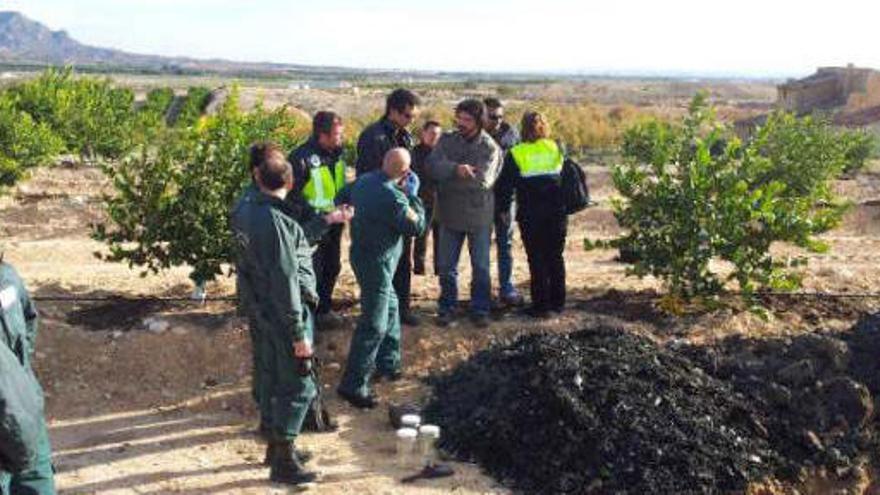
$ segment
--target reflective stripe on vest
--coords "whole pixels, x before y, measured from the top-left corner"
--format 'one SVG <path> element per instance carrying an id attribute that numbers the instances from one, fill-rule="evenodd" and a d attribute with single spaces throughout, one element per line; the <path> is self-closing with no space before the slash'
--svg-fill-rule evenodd
<path id="1" fill-rule="evenodd" d="M 331 173 L 330 167 L 323 165 L 316 167 L 310 167 L 309 179 L 303 189 L 303 196 L 314 209 L 321 212 L 327 212 L 333 210 L 335 206 L 334 202 L 336 195 L 346 184 L 345 175 L 345 165 L 344 161 L 340 159 L 333 167 L 333 172 Z"/>
<path id="2" fill-rule="evenodd" d="M 547 139 L 541 139 L 534 142 L 519 144 L 510 149 L 522 177 L 532 177 L 554 175 L 559 175 L 562 169 L 564 158 L 557 145 L 553 140 Z"/>

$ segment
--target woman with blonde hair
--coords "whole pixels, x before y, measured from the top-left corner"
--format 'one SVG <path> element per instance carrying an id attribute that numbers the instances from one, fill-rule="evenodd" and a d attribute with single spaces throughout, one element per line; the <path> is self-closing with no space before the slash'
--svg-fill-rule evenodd
<path id="1" fill-rule="evenodd" d="M 522 240 L 527 254 L 530 273 L 531 305 L 527 310 L 528 315 L 540 318 L 563 311 L 566 297 L 565 270 L 563 254 L 567 232 L 567 217 L 561 185 L 561 175 L 564 159 L 563 151 L 550 137 L 550 124 L 542 113 L 530 111 L 523 116 L 521 126 L 522 142 L 507 153 L 501 175 L 496 185 L 501 211 L 516 195 L 517 207 L 516 219 L 520 227 Z"/>

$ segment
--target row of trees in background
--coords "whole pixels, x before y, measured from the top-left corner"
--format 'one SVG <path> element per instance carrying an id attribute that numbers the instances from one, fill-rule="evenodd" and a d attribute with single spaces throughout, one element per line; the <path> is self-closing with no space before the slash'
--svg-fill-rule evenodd
<path id="1" fill-rule="evenodd" d="M 136 105 L 134 92 L 128 88 L 116 87 L 109 78 L 74 77 L 71 68 L 63 69 L 49 69 L 37 78 L 12 85 L 0 92 L 0 186 L 12 185 L 24 175 L 29 168 L 52 162 L 58 156 L 64 154 L 77 156 L 80 161 L 117 160 L 126 156 L 157 129 L 166 126 L 168 111 L 175 102 L 174 91 L 168 88 L 154 90 L 148 95 L 144 104 Z M 185 127 L 193 124 L 201 115 L 210 94 L 208 88 L 190 88 L 186 97 L 179 100 L 180 108 L 172 122 L 174 126 Z"/>
<path id="2" fill-rule="evenodd" d="M 172 88 L 158 88 L 149 92 L 143 101 L 136 102 L 134 92 L 129 88 L 116 86 L 110 78 L 78 77 L 70 68 L 56 69 L 52 68 L 33 79 L 11 85 L 0 92 L 0 186 L 12 186 L 32 167 L 53 162 L 58 155 L 72 155 L 82 162 L 122 160 L 165 127 L 187 128 L 196 124 L 201 117 L 211 93 L 207 87 L 192 87 L 184 98 L 176 97 Z M 624 130 L 644 116 L 632 106 L 621 106 L 608 110 L 588 104 L 560 105 L 536 102 L 535 106 L 551 118 L 557 136 L 574 154 L 590 150 L 608 150 L 618 146 Z M 424 108 L 423 120 L 432 119 L 449 126 L 454 121 L 451 105 L 436 104 Z M 376 116 L 347 116 L 347 151 L 350 156 L 353 151 L 353 141 L 362 128 Z M 526 107 L 513 103 L 508 112 L 508 119 L 516 124 Z"/>
<path id="3" fill-rule="evenodd" d="M 765 288 L 792 289 L 801 285 L 796 269 L 804 260 L 773 257 L 770 246 L 781 241 L 813 252 L 828 249 L 816 236 L 838 225 L 848 205 L 832 193 L 831 180 L 859 171 L 874 152 L 874 139 L 866 132 L 837 130 L 820 118 L 775 113 L 744 143 L 717 117 L 703 95 L 697 95 L 683 121 L 647 117 L 623 106 L 609 113 L 588 105 L 535 104 L 552 118 L 555 135 L 573 150 L 618 147 L 624 162 L 613 169 L 613 182 L 619 194 L 612 204 L 624 234 L 617 239 L 586 245 L 618 248 L 631 256 L 633 276 L 653 275 L 666 283 L 675 301 L 714 295 L 734 285 L 747 296 Z M 69 70 L 50 70 L 37 78 L 11 86 L 0 92 L 0 185 L 15 183 L 28 168 L 49 162 L 61 152 L 99 163 L 112 183 L 113 193 L 104 198 L 108 221 L 93 226 L 93 237 L 109 247 L 103 258 L 143 269 L 142 275 L 175 266 L 190 265 L 196 284 L 218 277 L 232 256 L 227 211 L 248 180 L 247 149 L 254 141 L 270 139 L 291 150 L 311 132 L 308 118 L 285 107 L 241 109 L 236 88 L 214 114 L 203 115 L 211 93 L 205 88 L 191 88 L 183 99 L 168 88 L 154 89 L 139 103 L 130 89 L 117 87 L 108 79 L 74 77 Z M 353 143 L 365 120 L 347 119 L 346 155 L 353 164 Z M 423 119 L 452 122 L 452 109 L 437 105 L 424 108 Z M 508 113 L 513 122 L 523 109 L 512 105 Z"/>

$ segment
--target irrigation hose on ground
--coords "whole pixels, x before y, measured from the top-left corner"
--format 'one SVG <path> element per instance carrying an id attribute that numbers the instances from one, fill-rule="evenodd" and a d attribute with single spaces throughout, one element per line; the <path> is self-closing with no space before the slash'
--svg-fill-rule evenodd
<path id="1" fill-rule="evenodd" d="M 179 302 L 197 304 L 201 304 L 209 302 L 236 302 L 237 298 L 233 296 L 216 296 L 197 299 L 187 296 L 136 296 L 109 295 L 105 296 L 32 296 L 31 299 L 37 302 L 70 302 L 74 303 L 83 302 Z M 840 299 L 880 299 L 880 293 L 843 293 L 821 292 L 759 292 L 754 294 L 759 297 L 765 296 L 799 298 Z M 625 296 L 632 299 L 651 298 L 659 297 L 654 294 L 640 294 L 636 293 Z M 582 304 L 590 302 L 595 299 L 567 298 L 571 302 Z M 741 295 L 743 293 L 731 292 L 726 295 Z"/>

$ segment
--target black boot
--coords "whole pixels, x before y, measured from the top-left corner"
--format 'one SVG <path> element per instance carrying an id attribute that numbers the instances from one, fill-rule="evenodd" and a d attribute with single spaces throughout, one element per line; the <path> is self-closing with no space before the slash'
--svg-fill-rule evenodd
<path id="1" fill-rule="evenodd" d="M 313 458 L 313 454 L 309 451 L 294 448 L 294 452 L 302 464 L 306 464 Z M 275 444 L 271 442 L 268 443 L 263 463 L 263 465 L 267 466 L 271 466 Z"/>
<path id="2" fill-rule="evenodd" d="M 296 485 L 311 483 L 317 480 L 317 473 L 306 471 L 296 453 L 292 441 L 282 441 L 280 442 L 274 442 L 270 445 L 272 460 L 270 466 L 270 479 L 272 482 Z"/>
<path id="3" fill-rule="evenodd" d="M 373 409 L 379 404 L 375 396 L 371 394 L 366 396 L 362 396 L 355 393 L 348 392 L 338 388 L 337 391 L 337 395 L 353 406 L 360 409 Z"/>

